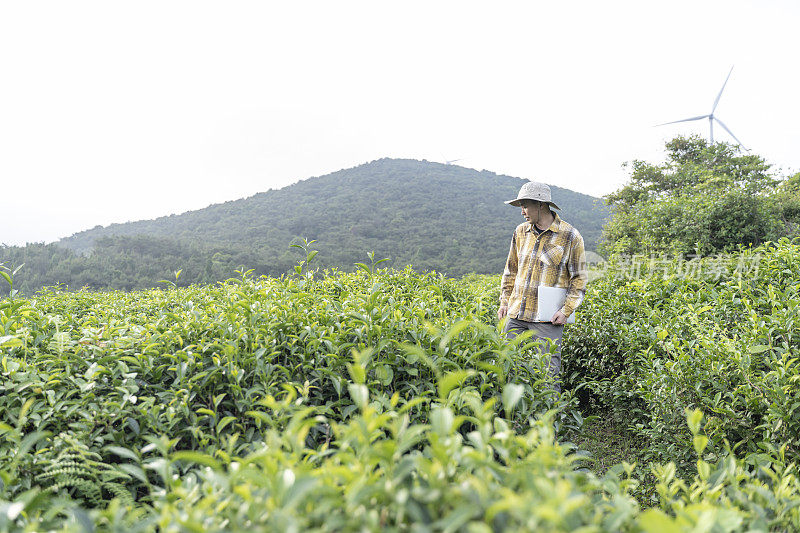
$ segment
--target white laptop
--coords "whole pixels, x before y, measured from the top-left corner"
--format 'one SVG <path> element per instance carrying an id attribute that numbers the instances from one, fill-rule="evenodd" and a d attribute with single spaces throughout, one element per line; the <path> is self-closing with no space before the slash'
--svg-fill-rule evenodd
<path id="1" fill-rule="evenodd" d="M 553 315 L 562 308 L 566 298 L 567 293 L 567 289 L 563 288 L 544 286 L 538 286 L 538 293 L 537 313 L 533 320 L 539 322 L 551 322 Z M 575 313 L 573 312 L 567 319 L 567 323 L 575 323 Z"/>

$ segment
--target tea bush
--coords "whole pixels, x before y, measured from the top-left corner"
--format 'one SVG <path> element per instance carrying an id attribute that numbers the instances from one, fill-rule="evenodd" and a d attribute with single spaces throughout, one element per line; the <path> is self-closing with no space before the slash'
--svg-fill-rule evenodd
<path id="1" fill-rule="evenodd" d="M 31 444 L 34 454 L 26 457 L 16 490 L 40 487 L 96 506 L 115 497 L 149 500 L 153 476 L 117 463 L 120 453 L 129 457 L 165 434 L 176 441 L 176 449 L 234 456 L 251 452 L 263 445 L 265 430 L 284 428 L 289 416 L 274 411 L 274 398 L 291 400 L 325 419 L 308 430 L 302 444 L 314 449 L 331 441 L 331 423 L 347 421 L 359 408 L 348 391 L 351 384 L 364 384 L 375 403 L 387 408 L 394 401 L 403 401 L 411 423 L 429 422 L 431 401 L 441 396 L 441 404 L 459 414 L 467 408 L 459 394 L 473 391 L 483 400 L 500 399 L 504 390 L 519 401 L 509 421 L 515 429 L 524 428 L 535 414 L 556 408 L 558 429 L 563 432 L 581 423 L 570 395 L 553 395 L 539 360 L 531 358 L 530 338 L 507 344 L 493 325 L 495 279 L 476 276 L 458 280 L 406 271 L 380 271 L 366 266 L 359 274 L 329 272 L 315 280 L 312 273 L 281 279 L 240 277 L 212 287 L 105 293 L 44 291 L 31 300 L 13 299 L 3 302 L 2 379 L 0 386 L 1 428 L 9 437 L 16 426 L 20 438 L 8 440 L 0 455 L 10 460 L 21 436 L 35 429 L 42 438 Z M 78 468 L 80 461 L 90 465 L 92 472 Z"/>
<path id="2" fill-rule="evenodd" d="M 498 279 L 482 275 L 452 280 L 436 274 L 376 269 L 377 263 L 361 265 L 358 273 L 308 271 L 303 263 L 292 277 L 251 279 L 247 272 L 218 285 L 135 292 L 75 293 L 45 290 L 32 299 L 8 298 L 0 302 L 0 530 L 251 531 L 336 531 L 349 530 L 490 531 L 513 530 L 657 531 L 708 525 L 721 531 L 798 528 L 800 495 L 793 455 L 797 445 L 791 398 L 794 393 L 792 247 L 784 242 L 765 251 L 758 275 L 710 283 L 672 278 L 633 281 L 610 275 L 593 282 L 579 324 L 568 329 L 564 350 L 571 388 L 558 396 L 550 389 L 543 362 L 525 335 L 506 343 L 495 324 Z M 642 482 L 634 466 L 622 464 L 601 478 L 586 470 L 582 455 L 566 442 L 581 426 L 577 393 L 588 407 L 617 409 L 653 446 L 653 457 L 669 462 L 653 466 L 659 502 L 647 510 L 632 496 Z M 726 448 L 724 439 L 749 454 L 739 461 Z M 686 407 L 704 407 L 706 424 L 694 410 L 685 425 Z"/>
<path id="3" fill-rule="evenodd" d="M 644 438 L 653 459 L 688 464 L 691 460 L 690 436 L 682 424 L 686 408 L 699 408 L 709 415 L 704 429 L 711 440 L 708 457 L 719 457 L 726 441 L 743 453 L 759 453 L 765 445 L 785 446 L 788 454 L 800 452 L 800 401 L 797 384 L 800 378 L 796 355 L 799 337 L 796 329 L 800 264 L 798 245 L 786 240 L 733 254 L 689 262 L 677 260 L 649 271 L 645 267 L 638 278 L 611 273 L 592 284 L 578 324 L 568 330 L 564 343 L 564 357 L 573 388 L 582 384 L 591 394 L 583 397 L 584 406 L 592 403 L 599 412 L 628 421 L 630 428 Z"/>

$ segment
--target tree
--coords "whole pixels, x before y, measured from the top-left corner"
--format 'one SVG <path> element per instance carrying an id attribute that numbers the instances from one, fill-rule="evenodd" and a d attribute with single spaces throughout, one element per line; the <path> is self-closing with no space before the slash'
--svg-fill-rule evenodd
<path id="1" fill-rule="evenodd" d="M 605 197 L 612 210 L 612 217 L 604 227 L 600 249 L 605 253 L 651 254 L 656 253 L 707 255 L 736 248 L 741 245 L 758 244 L 785 236 L 796 236 L 800 214 L 800 179 L 795 176 L 787 180 L 773 174 L 770 165 L 761 156 L 742 153 L 740 148 L 726 143 L 709 144 L 699 136 L 676 138 L 666 143 L 667 161 L 659 165 L 636 160 L 626 165 L 631 171 L 629 182 L 619 190 Z"/>

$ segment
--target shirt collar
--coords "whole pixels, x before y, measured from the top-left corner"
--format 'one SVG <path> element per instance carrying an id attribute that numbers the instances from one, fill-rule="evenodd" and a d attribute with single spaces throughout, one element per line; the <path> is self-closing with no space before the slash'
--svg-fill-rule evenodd
<path id="1" fill-rule="evenodd" d="M 546 231 L 551 231 L 557 233 L 559 230 L 561 224 L 561 220 L 558 214 L 554 212 L 554 219 L 550 226 L 544 230 L 541 231 L 542 233 Z M 527 232 L 534 232 L 533 229 L 534 223 L 529 223 L 526 229 Z"/>

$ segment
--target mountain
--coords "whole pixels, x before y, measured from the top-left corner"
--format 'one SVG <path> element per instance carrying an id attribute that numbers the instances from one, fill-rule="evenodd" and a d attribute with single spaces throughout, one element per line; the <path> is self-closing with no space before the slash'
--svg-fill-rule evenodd
<path id="1" fill-rule="evenodd" d="M 153 285 L 175 270 L 183 269 L 182 282 L 208 282 L 229 277 L 238 266 L 254 269 L 256 274 L 279 275 L 288 271 L 301 255 L 288 245 L 300 238 L 317 241 L 311 247 L 317 250 L 316 265 L 351 270 L 354 263 L 367 261 L 368 252 L 375 251 L 375 259 L 390 258 L 383 266 L 403 267 L 409 264 L 418 269 L 435 270 L 456 276 L 470 272 L 497 273 L 502 270 L 513 228 L 522 221 L 519 210 L 502 202 L 514 198 L 525 180 L 457 166 L 414 160 L 383 159 L 318 177 L 310 178 L 289 186 L 179 215 L 95 228 L 75 234 L 52 245 L 28 245 L 28 259 L 41 264 L 33 269 L 52 271 L 35 284 L 65 282 L 71 287 L 107 287 L 127 289 Z M 609 211 L 599 199 L 551 185 L 553 199 L 561 208 L 562 217 L 581 231 L 589 250 L 594 249 Z M 0 248 L 0 262 L 13 255 L 19 256 L 24 248 Z M 94 268 L 105 273 L 80 277 Z"/>

